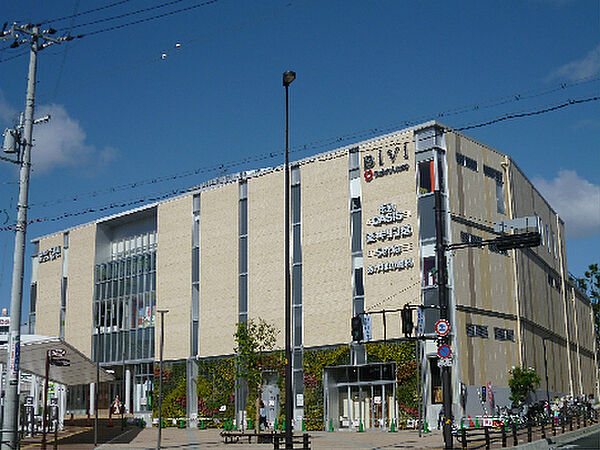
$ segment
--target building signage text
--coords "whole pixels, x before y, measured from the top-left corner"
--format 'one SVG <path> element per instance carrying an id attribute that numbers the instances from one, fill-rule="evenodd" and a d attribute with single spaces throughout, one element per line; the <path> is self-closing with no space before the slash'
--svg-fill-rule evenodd
<path id="1" fill-rule="evenodd" d="M 59 245 L 46 250 L 39 254 L 39 262 L 41 263 L 49 261 L 55 260 L 61 257 L 61 246 Z"/>
<path id="2" fill-rule="evenodd" d="M 401 149 L 398 145 L 393 149 L 389 148 L 385 154 L 381 148 L 377 150 L 377 159 L 372 155 L 366 155 L 363 157 L 364 177 L 365 181 L 370 182 L 375 178 L 379 178 L 390 174 L 408 171 L 409 167 L 409 164 L 394 165 L 399 156 Z M 402 151 L 403 159 L 408 159 L 407 143 L 405 142 L 403 145 Z M 391 167 L 383 168 L 388 158 L 392 165 Z M 381 169 L 375 169 L 377 164 Z"/>
<path id="3" fill-rule="evenodd" d="M 365 240 L 367 245 L 390 241 L 412 236 L 413 234 L 412 226 L 409 224 L 389 227 L 366 233 Z M 391 224 L 403 221 L 406 217 L 410 217 L 410 211 L 400 211 L 394 203 L 387 203 L 379 206 L 379 214 L 374 216 L 367 221 L 367 225 L 375 227 L 380 227 L 385 224 Z M 405 258 L 398 260 L 387 260 L 374 264 L 368 265 L 366 269 L 367 275 L 396 271 L 400 271 L 414 267 L 414 263 L 413 258 Z M 403 242 L 397 244 L 380 247 L 376 249 L 366 249 L 368 258 L 393 258 L 413 250 L 413 242 Z"/>

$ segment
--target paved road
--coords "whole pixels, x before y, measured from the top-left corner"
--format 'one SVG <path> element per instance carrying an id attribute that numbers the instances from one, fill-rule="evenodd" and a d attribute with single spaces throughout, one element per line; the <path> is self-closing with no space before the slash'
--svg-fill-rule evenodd
<path id="1" fill-rule="evenodd" d="M 599 432 L 593 433 L 589 435 L 572 442 L 568 444 L 564 444 L 555 448 L 559 449 L 593 449 L 597 450 L 600 449 L 600 430 Z"/>

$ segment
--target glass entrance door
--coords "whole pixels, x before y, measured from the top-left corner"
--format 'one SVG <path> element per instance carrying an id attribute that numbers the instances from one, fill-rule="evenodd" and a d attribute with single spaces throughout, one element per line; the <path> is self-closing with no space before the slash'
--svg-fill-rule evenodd
<path id="1" fill-rule="evenodd" d="M 373 419 L 372 423 L 374 428 L 379 428 L 383 427 L 384 423 L 383 410 L 383 401 L 384 397 L 383 392 L 383 385 L 372 385 L 372 415 Z"/>

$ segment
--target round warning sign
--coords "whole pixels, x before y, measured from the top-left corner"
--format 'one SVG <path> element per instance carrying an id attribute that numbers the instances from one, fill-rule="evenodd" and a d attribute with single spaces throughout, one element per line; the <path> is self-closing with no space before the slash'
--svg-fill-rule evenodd
<path id="1" fill-rule="evenodd" d="M 449 333 L 450 327 L 449 323 L 446 319 L 441 319 L 436 322 L 435 327 L 435 331 L 437 335 L 441 336 L 445 336 Z"/>
<path id="2" fill-rule="evenodd" d="M 437 353 L 440 358 L 448 358 L 450 357 L 452 353 L 451 348 L 447 345 L 441 345 L 438 349 Z"/>

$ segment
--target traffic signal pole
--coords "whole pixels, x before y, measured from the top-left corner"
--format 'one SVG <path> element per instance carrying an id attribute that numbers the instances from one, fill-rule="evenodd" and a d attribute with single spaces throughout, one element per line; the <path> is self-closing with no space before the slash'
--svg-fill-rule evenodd
<path id="1" fill-rule="evenodd" d="M 445 227 L 442 203 L 443 201 L 442 192 L 437 188 L 434 193 L 435 208 L 436 244 L 438 283 L 440 318 L 449 321 L 448 306 L 447 267 L 446 256 L 445 254 L 446 248 L 444 240 L 445 234 Z M 444 413 L 443 422 L 443 427 L 444 449 L 453 449 L 452 436 L 452 400 L 451 367 L 444 366 L 441 368 L 442 386 L 442 397 Z M 439 338 L 439 344 L 449 344 L 449 336 Z"/>

